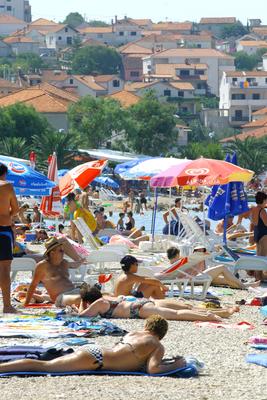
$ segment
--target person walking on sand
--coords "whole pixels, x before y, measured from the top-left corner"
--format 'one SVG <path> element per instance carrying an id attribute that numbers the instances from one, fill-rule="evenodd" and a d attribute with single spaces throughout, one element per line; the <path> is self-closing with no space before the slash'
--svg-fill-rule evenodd
<path id="1" fill-rule="evenodd" d="M 10 276 L 11 264 L 13 257 L 13 248 L 14 240 L 12 228 L 12 217 L 18 214 L 19 208 L 15 193 L 12 184 L 8 183 L 6 180 L 8 169 L 4 164 L 0 164 L 0 205 L 1 203 L 0 212 L 0 286 L 2 291 L 3 301 L 3 313 L 15 313 L 16 309 L 11 304 L 10 291 L 11 281 Z"/>

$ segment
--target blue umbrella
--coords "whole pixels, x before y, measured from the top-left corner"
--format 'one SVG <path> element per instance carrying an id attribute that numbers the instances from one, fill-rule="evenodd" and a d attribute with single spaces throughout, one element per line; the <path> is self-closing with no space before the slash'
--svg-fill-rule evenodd
<path id="1" fill-rule="evenodd" d="M 14 189 L 17 195 L 36 196 L 42 196 L 49 195 L 52 188 L 56 186 L 56 184 L 48 179 L 46 176 L 36 171 L 30 167 L 20 162 L 15 161 L 11 158 L 3 156 L 0 157 L 0 162 L 4 164 L 8 167 L 7 181 L 13 184 Z"/>
<path id="2" fill-rule="evenodd" d="M 215 220 L 219 220 L 224 219 L 224 241 L 226 244 L 226 237 L 227 219 L 229 215 L 233 216 L 241 214 L 249 210 L 248 206 L 247 197 L 244 188 L 244 184 L 241 182 L 230 182 L 229 184 L 217 186 L 214 186 L 211 193 L 206 200 L 205 204 L 209 206 L 208 214 L 208 218 Z M 233 153 L 232 160 L 228 154 L 225 161 L 231 162 L 237 166 L 237 160 L 236 153 Z"/>
<path id="3" fill-rule="evenodd" d="M 97 183 L 105 185 L 116 189 L 120 187 L 120 185 L 114 180 L 109 177 L 105 176 L 100 176 L 96 178 L 95 178 L 93 182 L 91 183 Z"/>
<path id="4" fill-rule="evenodd" d="M 131 161 L 125 162 L 126 163 L 119 164 L 115 167 L 114 172 L 119 175 L 120 175 L 128 171 L 128 169 L 129 169 L 135 166 L 141 162 L 147 159 L 153 158 L 151 157 L 145 157 L 143 158 L 135 159 Z"/>
<path id="5" fill-rule="evenodd" d="M 58 170 L 58 177 L 60 178 L 64 176 L 69 170 L 70 169 L 60 169 L 62 170 Z"/>

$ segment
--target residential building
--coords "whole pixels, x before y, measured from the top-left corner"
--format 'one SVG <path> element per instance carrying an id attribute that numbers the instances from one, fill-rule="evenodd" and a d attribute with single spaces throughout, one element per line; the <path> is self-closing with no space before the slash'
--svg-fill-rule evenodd
<path id="1" fill-rule="evenodd" d="M 7 36 L 18 30 L 20 30 L 26 27 L 27 25 L 27 23 L 26 22 L 15 17 L 11 15 L 1 14 L 0 12 L 0 36 Z"/>
<path id="2" fill-rule="evenodd" d="M 9 45 L 2 40 L 0 40 L 0 57 L 9 57 L 11 55 L 12 51 Z"/>
<path id="3" fill-rule="evenodd" d="M 243 41 L 238 40 L 240 41 L 237 41 L 236 50 L 245 52 L 249 55 L 251 55 L 256 54 L 257 50 L 262 49 L 267 49 L 267 41 L 259 40 L 251 40 L 247 41 L 241 40 Z"/>
<path id="4" fill-rule="evenodd" d="M 54 50 L 59 51 L 62 49 L 70 46 L 74 43 L 75 39 L 79 37 L 79 32 L 75 29 L 65 24 L 58 24 L 58 26 L 56 26 L 48 30 L 49 31 L 44 32 L 45 36 L 45 39 L 46 47 L 52 49 L 56 49 Z"/>
<path id="5" fill-rule="evenodd" d="M 90 27 L 79 28 L 78 30 L 82 36 L 86 39 L 90 39 L 102 42 L 102 43 L 110 45 L 114 45 L 116 41 L 115 38 L 114 29 L 112 26 L 104 27 L 96 27 L 88 26 Z"/>
<path id="6" fill-rule="evenodd" d="M 241 133 L 234 136 L 227 137 L 219 141 L 223 144 L 226 143 L 227 145 L 227 142 L 238 139 L 239 140 L 243 141 L 247 138 L 249 137 L 253 137 L 257 139 L 267 136 L 267 127 L 265 127 L 257 129 L 253 130 L 249 130 L 251 131 Z"/>
<path id="7" fill-rule="evenodd" d="M 231 71 L 227 72 L 224 72 L 221 82 L 220 89 L 220 104 L 219 108 L 225 112 L 225 115 L 228 115 L 230 125 L 234 127 L 238 127 L 242 125 L 246 122 L 250 122 L 252 119 L 252 113 L 266 106 L 267 106 L 267 71 Z"/>
<path id="8" fill-rule="evenodd" d="M 209 91 L 219 97 L 219 90 L 221 78 L 224 71 L 232 71 L 235 69 L 234 62 L 234 57 L 228 55 L 220 52 L 214 49 L 172 49 L 153 54 L 143 58 L 143 71 L 144 75 L 151 74 L 155 74 L 157 64 L 207 64 L 207 83 Z"/>
<path id="9" fill-rule="evenodd" d="M 252 32 L 258 36 L 261 40 L 266 40 L 267 38 L 267 26 L 266 25 L 264 26 L 253 27 L 252 29 Z"/>
<path id="10" fill-rule="evenodd" d="M 194 88 L 191 83 L 187 82 L 177 81 L 168 81 L 164 80 L 154 80 L 150 82 L 137 82 L 133 83 L 125 84 L 125 90 L 133 93 L 141 97 L 148 92 L 153 91 L 159 100 L 164 101 L 169 101 L 175 103 L 177 106 L 177 111 L 186 114 L 196 114 L 196 100 L 194 94 Z"/>
<path id="11" fill-rule="evenodd" d="M 216 36 L 220 36 L 224 27 L 226 27 L 231 26 L 237 22 L 236 18 L 234 17 L 214 17 L 216 18 L 210 17 L 212 18 L 201 18 L 199 23 L 198 26 L 200 30 L 213 32 L 212 33 Z"/>
<path id="12" fill-rule="evenodd" d="M 162 77 L 166 76 L 165 79 L 167 79 L 170 75 L 172 80 L 181 80 L 184 82 L 190 82 L 194 88 L 195 95 L 208 95 L 208 87 L 207 82 L 208 78 L 207 74 L 208 68 L 207 64 L 190 64 L 192 65 L 184 64 L 156 64 L 155 73 L 154 79 L 157 79 L 157 76 Z M 148 77 L 149 79 L 153 78 L 153 74 L 149 74 Z"/>
<path id="13" fill-rule="evenodd" d="M 61 129 L 68 130 L 68 122 L 67 113 L 69 105 L 70 105 L 78 101 L 78 97 L 65 91 L 48 84 L 44 84 L 20 90 L 0 98 L 0 107 L 6 107 L 18 103 L 24 104 L 33 107 L 38 112 L 47 118 L 48 122 L 57 130 Z"/>
<path id="14" fill-rule="evenodd" d="M 26 37 L 14 37 L 10 36 L 6 38 L 2 41 L 9 45 L 13 53 L 17 56 L 21 54 L 28 53 L 32 53 L 39 54 L 39 43 L 30 38 Z"/>
<path id="15" fill-rule="evenodd" d="M 2 14 L 6 14 L 15 17 L 28 23 L 31 22 L 31 8 L 30 4 L 28 0 L 0 0 L 0 13 Z"/>
<path id="16" fill-rule="evenodd" d="M 189 35 L 193 33 L 194 31 L 194 24 L 191 22 L 187 21 L 185 22 L 169 22 L 153 24 L 151 28 L 152 31 L 160 31 L 161 34 L 182 34 Z"/>
<path id="17" fill-rule="evenodd" d="M 188 133 L 192 130 L 186 125 L 180 124 L 176 124 L 176 129 L 178 134 L 177 141 L 177 145 L 180 146 L 187 146 L 188 142 Z"/>
<path id="18" fill-rule="evenodd" d="M 193 35 L 177 34 L 167 34 L 163 35 L 153 34 L 147 35 L 134 43 L 137 45 L 148 48 L 155 51 L 155 52 L 169 49 L 182 48 L 215 48 L 215 41 L 211 34 L 205 32 L 201 32 L 198 34 Z"/>
<path id="19" fill-rule="evenodd" d="M 74 93 L 81 97 L 89 95 L 96 97 L 103 96 L 115 93 L 123 90 L 124 86 L 124 81 L 116 75 L 101 75 L 97 76 L 85 75 L 69 75 L 66 79 L 57 83 L 57 86 L 63 89 L 65 89 Z"/>
<path id="20" fill-rule="evenodd" d="M 123 108 L 127 108 L 138 103 L 140 101 L 140 97 L 133 93 L 125 90 L 123 90 L 107 96 L 109 98 L 116 100 L 120 103 Z"/>
<path id="21" fill-rule="evenodd" d="M 142 47 L 135 43 L 131 43 L 119 48 L 119 51 L 122 57 L 123 68 L 124 74 L 124 80 L 126 81 L 141 82 L 143 79 L 143 57 L 144 57 L 153 53 L 153 51 L 147 48 Z"/>
<path id="22" fill-rule="evenodd" d="M 20 88 L 17 83 L 12 83 L 11 81 L 4 79 L 0 78 L 0 97 L 3 97 L 11 93 L 13 93 L 19 90 L 20 90 Z"/>

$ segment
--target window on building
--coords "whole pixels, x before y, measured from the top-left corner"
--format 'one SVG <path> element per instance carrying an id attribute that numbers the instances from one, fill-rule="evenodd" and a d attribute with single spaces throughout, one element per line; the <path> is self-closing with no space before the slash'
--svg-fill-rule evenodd
<path id="1" fill-rule="evenodd" d="M 243 113 L 242 110 L 235 110 L 235 115 L 234 117 L 236 121 L 242 121 L 243 117 Z"/>
<path id="2" fill-rule="evenodd" d="M 165 92 L 163 93 L 165 97 L 166 96 L 171 97 L 171 90 L 167 89 L 163 91 Z"/>
<path id="3" fill-rule="evenodd" d="M 72 45 L 73 42 L 72 37 L 67 37 L 66 42 L 68 45 Z"/>
<path id="4" fill-rule="evenodd" d="M 136 36 L 137 34 L 137 32 L 135 31 L 133 31 L 131 32 L 130 33 L 131 36 Z"/>
<path id="5" fill-rule="evenodd" d="M 114 80 L 113 81 L 113 87 L 120 87 L 120 81 L 116 79 Z"/>
<path id="6" fill-rule="evenodd" d="M 119 34 L 119 36 L 124 36 L 124 32 L 122 31 L 120 31 Z"/>
<path id="7" fill-rule="evenodd" d="M 252 99 L 255 100 L 259 100 L 260 98 L 260 94 L 258 93 L 253 93 L 252 95 Z"/>
<path id="8" fill-rule="evenodd" d="M 244 93 L 233 93 L 231 97 L 232 100 L 242 100 L 246 99 L 246 97 Z"/>
<path id="9" fill-rule="evenodd" d="M 188 107 L 181 107 L 181 111 L 185 113 L 189 112 L 188 111 Z"/>
<path id="10" fill-rule="evenodd" d="M 72 86 L 74 82 L 74 80 L 72 79 L 70 79 L 69 82 Z"/>
<path id="11" fill-rule="evenodd" d="M 59 35 L 58 40 L 62 40 L 62 37 L 60 36 Z"/>
<path id="12" fill-rule="evenodd" d="M 184 97 L 184 91 L 178 91 L 178 97 Z"/>
<path id="13" fill-rule="evenodd" d="M 195 70 L 195 74 L 198 75 L 204 75 L 204 70 Z"/>
<path id="14" fill-rule="evenodd" d="M 12 11 L 12 6 L 7 6 L 7 11 Z"/>
<path id="15" fill-rule="evenodd" d="M 131 77 L 139 77 L 139 71 L 131 71 L 130 74 Z"/>
<path id="16" fill-rule="evenodd" d="M 201 44 L 197 44 L 196 48 L 197 47 L 198 48 L 202 48 L 202 45 Z"/>
<path id="17" fill-rule="evenodd" d="M 267 78 L 265 78 L 265 83 L 267 83 Z"/>
<path id="18" fill-rule="evenodd" d="M 180 76 L 189 76 L 190 75 L 190 71 L 188 70 L 180 70 Z"/>
<path id="19" fill-rule="evenodd" d="M 197 89 L 202 89 L 202 84 L 200 83 L 197 84 Z"/>
<path id="20" fill-rule="evenodd" d="M 65 27 L 65 31 L 67 34 L 68 30 L 68 27 Z"/>

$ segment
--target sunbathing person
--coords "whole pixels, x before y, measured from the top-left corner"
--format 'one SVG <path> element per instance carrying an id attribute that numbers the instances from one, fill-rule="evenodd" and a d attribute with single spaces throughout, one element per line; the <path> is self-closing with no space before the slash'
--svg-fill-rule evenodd
<path id="1" fill-rule="evenodd" d="M 49 361 L 45 361 L 26 359 L 0 364 L 0 373 L 16 371 L 57 372 L 94 370 L 129 371 L 139 371 L 144 370 L 148 373 L 152 374 L 168 372 L 187 365 L 186 359 L 182 357 L 174 357 L 172 362 L 164 362 L 163 356 L 165 351 L 164 347 L 160 342 L 162 338 L 166 335 L 168 328 L 168 324 L 166 320 L 158 315 L 154 315 L 147 318 L 144 328 L 140 331 L 136 331 L 129 333 L 111 348 L 102 348 L 96 345 L 90 345 L 73 353 Z"/>
<path id="2" fill-rule="evenodd" d="M 207 312 L 200 309 L 187 309 L 187 307 L 181 308 L 181 303 L 172 301 L 171 305 L 169 300 L 165 301 L 166 300 L 136 299 L 130 295 L 130 297 L 124 296 L 114 297 L 107 294 L 103 295 L 96 287 L 90 287 L 85 284 L 81 288 L 81 300 L 79 310 L 79 315 L 82 317 L 94 317 L 99 315 L 104 318 L 117 318 L 144 319 L 154 314 L 158 314 L 169 320 L 186 321 L 221 321 L 221 317 L 227 318 L 235 312 L 239 311 L 238 307 L 229 308 L 229 309 L 214 310 L 214 312 Z M 221 316 L 216 315 L 217 313 Z"/>
<path id="3" fill-rule="evenodd" d="M 33 295 L 38 284 L 42 282 L 48 293 L 51 299 L 55 303 L 57 307 L 62 307 L 68 304 L 79 304 L 80 300 L 80 289 L 75 287 L 69 278 L 69 274 L 68 270 L 70 267 L 77 268 L 81 265 L 81 262 L 69 262 L 64 259 L 64 249 L 62 244 L 57 238 L 50 238 L 45 243 L 46 250 L 44 254 L 45 260 L 39 262 L 36 266 L 32 280 L 26 296 L 25 305 L 28 305 L 31 301 Z"/>
<path id="4" fill-rule="evenodd" d="M 260 281 L 251 283 L 243 283 L 237 278 L 231 272 L 227 267 L 223 265 L 219 265 L 212 267 L 206 269 L 205 259 L 197 264 L 194 268 L 194 275 L 196 275 L 195 271 L 204 272 L 209 275 L 212 279 L 212 283 L 219 286 L 223 285 L 224 286 L 228 286 L 235 289 L 246 289 L 250 286 L 259 286 Z M 167 250 L 167 255 L 169 260 L 171 264 L 173 264 L 181 259 L 180 257 L 180 253 L 179 249 L 175 247 L 172 247 Z M 198 246 L 194 248 L 194 253 L 200 252 L 208 254 L 204 246 Z"/>
<path id="5" fill-rule="evenodd" d="M 138 260 L 134 257 L 130 255 L 126 255 L 120 262 L 123 273 L 116 280 L 114 292 L 115 296 L 122 295 L 132 295 L 136 297 L 143 297 L 147 298 L 151 297 L 155 299 L 165 299 L 165 292 L 169 289 L 161 283 L 158 279 L 141 276 L 137 275 L 138 267 Z M 135 289 L 135 285 L 137 288 Z"/>

